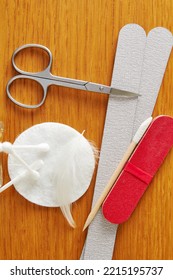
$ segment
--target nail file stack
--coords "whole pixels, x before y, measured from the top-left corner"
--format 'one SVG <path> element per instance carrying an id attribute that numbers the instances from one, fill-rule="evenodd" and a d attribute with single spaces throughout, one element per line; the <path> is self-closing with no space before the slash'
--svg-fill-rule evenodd
<path id="1" fill-rule="evenodd" d="M 112 78 L 112 86 L 124 90 L 142 94 L 138 99 L 129 99 L 117 98 L 110 94 L 108 105 L 103 138 L 100 157 L 95 189 L 93 201 L 94 206 L 116 167 L 120 161 L 131 140 L 132 137 L 137 129 L 144 120 L 151 116 L 157 97 L 166 67 L 172 47 L 172 35 L 167 29 L 159 27 L 151 30 L 147 37 L 143 28 L 135 24 L 128 24 L 120 30 Z M 81 259 L 112 259 L 112 257 L 118 224 L 114 225 L 105 220 L 100 210 L 95 218 L 89 227 L 88 232 Z"/>

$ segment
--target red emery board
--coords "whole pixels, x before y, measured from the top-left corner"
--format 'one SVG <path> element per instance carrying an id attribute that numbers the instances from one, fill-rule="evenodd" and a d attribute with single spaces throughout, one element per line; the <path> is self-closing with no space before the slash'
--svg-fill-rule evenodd
<path id="1" fill-rule="evenodd" d="M 103 214 L 106 219 L 112 223 L 119 224 L 124 222 L 129 219 L 129 218 L 135 209 L 138 203 L 154 176 L 157 171 L 171 148 L 173 144 L 173 118 L 169 116 L 159 116 L 153 120 L 151 124 L 128 161 L 119 177 L 113 186 L 110 192 L 104 202 L 102 208 Z"/>

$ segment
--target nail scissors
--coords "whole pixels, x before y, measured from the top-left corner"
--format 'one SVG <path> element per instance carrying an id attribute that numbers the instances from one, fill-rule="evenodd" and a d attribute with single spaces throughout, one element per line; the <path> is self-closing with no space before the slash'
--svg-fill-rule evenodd
<path id="1" fill-rule="evenodd" d="M 10 79 L 7 85 L 7 94 L 11 101 L 17 105 L 26 108 L 37 108 L 41 106 L 45 101 L 47 94 L 48 87 L 51 85 L 55 85 L 67 87 L 82 90 L 108 94 L 112 93 L 116 96 L 129 97 L 137 97 L 139 94 L 118 89 L 108 86 L 81 80 L 79 80 L 51 75 L 52 58 L 52 54 L 50 50 L 46 47 L 42 45 L 38 44 L 27 44 L 20 47 L 15 50 L 12 56 L 12 64 L 14 68 L 19 74 Z M 40 84 L 43 90 L 43 94 L 42 99 L 40 103 L 35 105 L 30 105 L 24 104 L 20 102 L 13 98 L 10 91 L 10 87 L 13 82 L 18 79 L 25 79 L 23 78 L 33 80 Z M 49 62 L 46 68 L 39 72 L 30 72 L 24 71 L 17 67 L 15 60 L 16 55 L 22 50 L 28 48 L 39 48 L 47 52 L 49 58 Z"/>

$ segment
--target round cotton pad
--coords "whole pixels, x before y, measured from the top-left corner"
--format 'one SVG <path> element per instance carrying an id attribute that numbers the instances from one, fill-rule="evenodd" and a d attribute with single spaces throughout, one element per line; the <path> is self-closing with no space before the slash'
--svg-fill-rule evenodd
<path id="1" fill-rule="evenodd" d="M 40 152 L 35 149 L 20 149 L 16 151 L 22 159 L 30 165 L 38 160 L 43 160 L 44 164 L 39 171 L 40 177 L 38 180 L 33 181 L 33 179 L 26 175 L 21 181 L 15 184 L 15 189 L 25 198 L 31 202 L 42 206 L 53 207 L 57 207 L 72 203 L 81 197 L 85 192 L 89 186 L 94 171 L 95 163 L 95 159 L 92 147 L 85 137 L 74 129 L 66 125 L 52 122 L 48 122 L 32 126 L 32 127 L 26 130 L 17 137 L 13 145 L 36 145 L 42 143 L 47 143 L 50 148 L 48 152 Z M 11 155 L 8 156 L 8 169 L 10 178 L 13 179 L 20 174 L 26 171 L 26 168 Z"/>

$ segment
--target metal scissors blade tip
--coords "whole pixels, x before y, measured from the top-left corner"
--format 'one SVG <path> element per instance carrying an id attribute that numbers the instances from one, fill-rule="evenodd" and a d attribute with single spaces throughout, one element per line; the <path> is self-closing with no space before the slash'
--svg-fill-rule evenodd
<path id="1" fill-rule="evenodd" d="M 111 94 L 116 94 L 114 95 L 118 96 L 122 97 L 120 96 L 125 97 L 135 97 L 142 96 L 140 94 L 132 92 L 119 89 L 113 88 L 111 88 Z"/>

